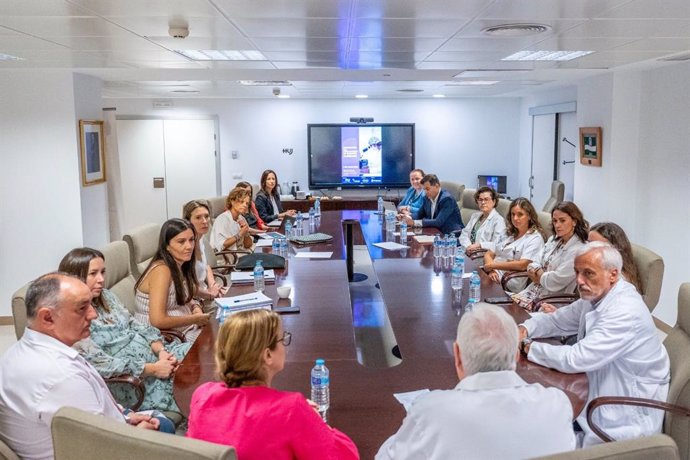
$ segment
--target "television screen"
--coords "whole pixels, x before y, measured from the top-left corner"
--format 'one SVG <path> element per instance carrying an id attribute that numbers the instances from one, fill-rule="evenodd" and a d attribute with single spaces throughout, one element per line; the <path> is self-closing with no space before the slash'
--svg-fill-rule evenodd
<path id="1" fill-rule="evenodd" d="M 494 189 L 497 193 L 502 194 L 507 194 L 506 185 L 507 176 L 489 175 L 478 175 L 478 188 L 484 186 L 488 186 Z"/>
<path id="2" fill-rule="evenodd" d="M 340 187 L 351 188 L 404 187 L 409 186 L 409 174 L 415 165 L 414 142 L 414 124 L 308 124 L 309 187 L 317 189 Z"/>

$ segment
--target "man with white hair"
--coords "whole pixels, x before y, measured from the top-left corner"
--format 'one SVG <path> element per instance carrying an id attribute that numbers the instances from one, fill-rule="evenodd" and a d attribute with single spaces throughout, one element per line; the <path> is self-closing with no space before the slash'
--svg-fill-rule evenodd
<path id="1" fill-rule="evenodd" d="M 652 318 L 642 298 L 633 285 L 621 278 L 622 258 L 619 252 L 607 243 L 590 242 L 578 251 L 574 263 L 580 299 L 550 314 L 538 313 L 520 326 L 521 350 L 531 361 L 567 373 L 587 372 L 589 384 L 589 401 L 600 396 L 631 396 L 666 401 L 670 374 L 669 358 L 656 331 Z M 645 436 L 660 432 L 664 415 L 663 411 L 631 406 L 611 406 L 595 410 L 593 418 L 597 425 L 616 440 Z M 571 346 L 556 346 L 543 343 L 531 342 L 531 338 L 560 336 L 577 334 L 578 342 Z M 584 432 L 583 446 L 602 442 L 591 430 L 586 422 L 585 411 L 576 419 Z"/>
<path id="2" fill-rule="evenodd" d="M 544 387 L 540 384 L 528 384 L 515 373 L 518 356 L 518 330 L 514 321 L 502 308 L 478 302 L 473 311 L 463 314 L 458 327 L 457 338 L 453 345 L 454 364 L 460 382 L 453 390 L 435 390 L 416 399 L 412 405 L 398 432 L 384 443 L 376 456 L 376 460 L 393 459 L 416 459 L 443 460 L 456 458 L 526 458 L 573 450 L 576 444 L 572 426 L 572 407 L 566 395 L 560 389 Z"/>

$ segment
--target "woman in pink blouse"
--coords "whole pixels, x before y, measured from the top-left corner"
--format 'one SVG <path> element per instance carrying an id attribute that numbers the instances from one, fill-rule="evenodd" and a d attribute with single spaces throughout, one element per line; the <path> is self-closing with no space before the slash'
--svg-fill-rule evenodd
<path id="1" fill-rule="evenodd" d="M 287 347 L 291 341 L 291 334 L 284 331 L 279 315 L 269 310 L 249 310 L 231 315 L 224 322 L 219 331 L 216 347 L 216 361 L 221 382 L 211 382 L 203 384 L 196 389 L 191 400 L 187 436 L 194 438 L 235 447 L 238 458 L 243 460 L 340 459 L 359 459 L 358 451 L 352 440 L 342 433 L 326 424 L 315 411 L 315 405 L 299 393 L 279 391 L 271 388 L 272 378 L 284 368 Z"/>

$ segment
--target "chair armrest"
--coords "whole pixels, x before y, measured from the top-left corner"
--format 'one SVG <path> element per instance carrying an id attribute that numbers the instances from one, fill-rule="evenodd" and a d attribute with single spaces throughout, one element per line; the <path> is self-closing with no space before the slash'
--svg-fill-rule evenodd
<path id="1" fill-rule="evenodd" d="M 143 381 L 136 377 L 128 374 L 124 375 L 113 377 L 103 379 L 106 383 L 130 385 L 133 389 L 137 398 L 137 400 L 129 409 L 136 412 L 142 404 L 144 400 L 145 390 L 145 385 Z"/>
<path id="2" fill-rule="evenodd" d="M 525 271 L 512 271 L 514 272 L 509 272 L 505 273 L 501 280 L 501 285 L 503 290 L 507 292 L 508 292 L 507 285 L 508 281 L 518 278 L 528 277 L 527 272 Z"/>
<path id="3" fill-rule="evenodd" d="M 175 338 L 179 339 L 182 343 L 186 342 L 186 339 L 184 335 L 178 331 L 174 330 L 160 330 L 161 334 L 167 343 L 174 341 Z"/>
<path id="4" fill-rule="evenodd" d="M 579 298 L 576 294 L 553 294 L 551 295 L 547 295 L 539 298 L 535 305 L 535 311 L 539 311 L 538 310 L 542 303 L 561 304 L 569 304 L 573 302 Z"/>
<path id="5" fill-rule="evenodd" d="M 221 283 L 223 287 L 227 287 L 227 279 L 224 273 L 220 270 L 215 270 L 219 267 L 215 267 L 217 268 L 212 269 L 213 277 Z"/>
<path id="6" fill-rule="evenodd" d="M 676 405 L 660 401 L 642 398 L 626 397 L 599 397 L 592 400 L 587 407 L 587 422 L 592 431 L 605 442 L 610 442 L 615 441 L 593 422 L 593 413 L 598 407 L 606 405 L 618 405 L 637 406 L 663 410 L 675 414 L 690 417 L 690 408 Z"/>
<path id="7" fill-rule="evenodd" d="M 481 248 L 476 250 L 475 250 L 468 253 L 468 257 L 472 260 L 477 260 L 475 259 L 483 258 L 485 253 L 489 251 L 486 249 Z"/>

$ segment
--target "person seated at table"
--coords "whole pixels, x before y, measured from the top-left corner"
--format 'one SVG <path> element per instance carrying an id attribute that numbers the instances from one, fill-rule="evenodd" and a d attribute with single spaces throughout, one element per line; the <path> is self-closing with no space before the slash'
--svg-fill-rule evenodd
<path id="1" fill-rule="evenodd" d="M 438 228 L 441 232 L 446 234 L 461 230 L 463 226 L 461 215 L 456 200 L 445 190 L 441 189 L 440 181 L 436 175 L 432 174 L 427 174 L 421 180 L 425 193 L 424 203 L 418 214 L 418 218 L 414 219 L 405 215 L 399 215 L 399 219 L 405 219 L 409 225 L 413 225 L 416 227 L 433 227 Z"/>
<path id="2" fill-rule="evenodd" d="M 633 256 L 631 244 L 624 230 L 616 224 L 611 222 L 598 223 L 591 227 L 588 236 L 588 241 L 600 241 L 608 243 L 618 250 L 622 257 L 623 263 L 621 276 L 635 287 L 637 291 L 641 293 L 641 287 L 639 275 Z"/>
<path id="3" fill-rule="evenodd" d="M 201 303 L 195 298 L 197 283 L 194 265 L 194 255 L 196 236 L 193 225 L 184 219 L 170 219 L 162 224 L 159 240 L 159 246 L 151 261 L 135 285 L 135 319 L 144 324 L 167 330 L 176 330 L 184 335 L 186 341 L 193 342 L 201 331 L 201 327 L 209 322 L 209 314 L 203 313 Z"/>
<path id="4" fill-rule="evenodd" d="M 357 447 L 345 434 L 327 425 L 318 414 L 314 404 L 299 393 L 281 391 L 271 388 L 273 378 L 284 369 L 287 347 L 291 341 L 291 334 L 284 331 L 279 315 L 272 311 L 260 309 L 240 312 L 226 318 L 219 330 L 216 346 L 216 359 L 218 374 L 221 381 L 204 383 L 195 390 L 191 399 L 187 436 L 193 438 L 235 447 L 238 458 L 243 460 L 336 459 L 359 459 Z"/>
<path id="5" fill-rule="evenodd" d="M 174 424 L 162 415 L 144 413 L 124 412 L 114 401 L 102 377 L 72 346 L 79 341 L 87 338 L 90 334 L 89 323 L 98 316 L 92 305 L 92 293 L 87 285 L 74 276 L 58 273 L 49 273 L 33 281 L 28 288 L 25 297 L 27 326 L 22 337 L 0 356 L 0 437 L 19 458 L 26 459 L 52 459 L 54 455 L 51 431 L 51 421 L 57 411 L 64 406 L 74 407 L 122 423 L 127 423 L 142 428 L 174 432 Z"/>
<path id="6" fill-rule="evenodd" d="M 506 227 L 503 237 L 496 243 L 491 242 L 481 243 L 488 249 L 484 256 L 484 264 L 483 268 L 493 282 L 500 283 L 506 271 L 525 271 L 530 263 L 538 259 L 544 246 L 545 233 L 539 222 L 535 208 L 528 199 L 520 197 L 512 201 L 509 208 L 508 217 L 505 221 Z M 508 292 L 518 292 L 524 288 L 527 280 L 523 278 L 516 278 L 508 281 L 507 286 Z"/>
<path id="7" fill-rule="evenodd" d="M 240 188 L 249 192 L 249 199 L 248 212 L 243 215 L 250 228 L 251 235 L 266 232 L 269 228 L 259 215 L 253 200 L 253 189 L 250 183 L 242 181 L 236 184 L 236 188 Z"/>
<path id="8" fill-rule="evenodd" d="M 226 210 L 215 219 L 212 229 L 211 236 L 211 244 L 215 251 L 246 249 L 251 248 L 254 242 L 249 230 L 249 226 L 243 215 L 247 213 L 249 202 L 249 194 L 246 190 L 239 188 L 234 188 L 228 195 L 226 199 Z"/>
<path id="9" fill-rule="evenodd" d="M 574 263 L 580 299 L 550 314 L 537 313 L 520 326 L 523 354 L 532 362 L 567 373 L 586 372 L 589 384 L 588 402 L 600 396 L 616 396 L 652 399 L 665 402 L 669 388 L 670 360 L 657 331 L 652 317 L 641 296 L 634 286 L 621 278 L 622 258 L 619 252 L 608 243 L 592 242 L 578 248 Z M 593 412 L 593 422 L 615 440 L 619 440 L 651 435 L 661 431 L 665 412 L 635 406 L 609 405 Z M 584 433 L 583 445 L 587 446 L 602 442 L 587 424 L 586 410 L 578 416 L 577 421 Z M 533 338 L 561 336 L 577 334 L 578 341 L 573 345 L 556 346 L 547 343 L 531 342 Z"/>
<path id="10" fill-rule="evenodd" d="M 196 295 L 198 298 L 211 299 L 222 296 L 227 292 L 226 288 L 216 281 L 206 256 L 206 244 L 205 235 L 208 234 L 210 226 L 210 211 L 208 205 L 205 201 L 194 200 L 187 203 L 183 206 L 183 218 L 191 222 L 196 232 L 197 237 L 194 252 L 194 264 L 198 288 Z"/>
<path id="11" fill-rule="evenodd" d="M 418 218 L 419 212 L 423 205 L 425 194 L 421 181 L 425 174 L 422 169 L 417 168 L 412 170 L 409 176 L 411 187 L 407 190 L 406 194 L 400 202 L 398 206 L 399 213 L 400 212 L 407 215 L 413 219 Z"/>
<path id="12" fill-rule="evenodd" d="M 513 296 L 513 300 L 520 305 L 528 309 L 533 308 L 536 300 L 545 295 L 560 293 L 573 293 L 576 285 L 576 280 L 573 262 L 576 252 L 587 240 L 589 225 L 576 205 L 568 200 L 558 204 L 552 211 L 552 230 L 553 234 L 546 243 L 538 259 L 528 265 L 527 276 L 533 282 L 529 286 Z"/>
<path id="13" fill-rule="evenodd" d="M 172 377 L 179 363 L 185 356 L 192 344 L 176 341 L 166 344 L 158 329 L 144 325 L 136 321 L 115 294 L 104 288 L 106 267 L 104 255 L 100 251 L 90 248 L 77 248 L 66 254 L 60 263 L 58 270 L 77 277 L 89 287 L 92 296 L 91 303 L 98 315 L 90 322 L 90 337 L 79 341 L 73 347 L 105 378 L 126 374 L 130 374 L 143 380 L 145 384 L 145 392 L 141 410 L 155 409 L 180 412 L 172 393 Z M 137 399 L 130 387 L 125 385 L 114 385 L 109 388 L 116 401 L 124 406 L 130 406 Z"/>
<path id="14" fill-rule="evenodd" d="M 486 186 L 482 186 L 474 193 L 474 198 L 480 210 L 472 214 L 468 223 L 461 232 L 459 239 L 460 244 L 465 248 L 469 254 L 480 249 L 489 249 L 493 247 L 503 235 L 506 227 L 504 218 L 495 210 L 499 198 L 498 194 L 493 188 Z"/>
<path id="15" fill-rule="evenodd" d="M 538 383 L 527 384 L 515 371 L 519 353 L 518 328 L 511 316 L 500 307 L 478 302 L 473 310 L 462 314 L 453 348 L 454 365 L 459 381 L 455 388 L 448 390 L 435 390 L 420 396 L 413 402 L 398 432 L 385 441 L 376 455 L 376 460 L 393 460 L 415 459 L 438 460 L 472 458 L 532 458 L 576 449 L 576 441 L 572 426 L 573 410 L 566 393 L 556 388 L 546 388 Z"/>
<path id="16" fill-rule="evenodd" d="M 256 208 L 261 219 L 267 224 L 274 220 L 282 218 L 286 216 L 293 216 L 297 213 L 293 210 L 283 211 L 278 190 L 278 181 L 276 173 L 272 170 L 265 170 L 262 174 L 260 182 L 261 189 L 257 194 L 255 201 Z"/>

